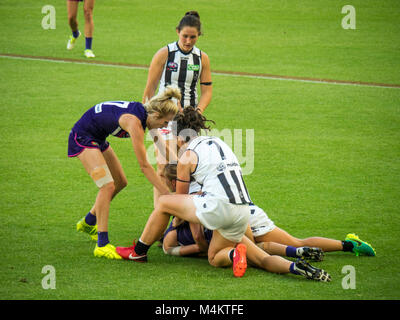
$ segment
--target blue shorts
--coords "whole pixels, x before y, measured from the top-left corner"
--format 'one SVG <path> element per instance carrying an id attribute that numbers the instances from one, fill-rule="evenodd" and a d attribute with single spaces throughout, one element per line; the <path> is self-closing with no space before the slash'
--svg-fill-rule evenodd
<path id="1" fill-rule="evenodd" d="M 170 231 L 175 230 L 177 231 L 177 238 L 178 244 L 182 246 L 194 244 L 196 243 L 191 232 L 190 227 L 188 222 L 186 221 L 177 227 L 173 227 L 172 224 L 172 220 L 171 222 L 164 234 L 164 238 Z M 210 243 L 212 236 L 212 231 L 205 228 L 204 232 L 205 240 L 209 243 Z"/>
<path id="2" fill-rule="evenodd" d="M 84 151 L 85 148 L 96 148 L 103 152 L 107 150 L 109 146 L 109 144 L 106 140 L 102 141 L 94 139 L 94 138 L 82 135 L 80 135 L 72 130 L 71 131 L 69 136 L 68 145 L 68 157 L 75 157 L 77 156 Z"/>

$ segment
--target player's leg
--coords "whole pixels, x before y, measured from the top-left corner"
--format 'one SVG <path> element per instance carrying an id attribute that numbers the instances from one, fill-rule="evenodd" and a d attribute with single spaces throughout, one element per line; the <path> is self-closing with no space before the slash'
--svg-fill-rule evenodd
<path id="1" fill-rule="evenodd" d="M 84 167 L 99 189 L 95 203 L 97 224 L 98 238 L 94 254 L 97 256 L 104 256 L 108 258 L 120 259 L 113 246 L 109 244 L 108 235 L 108 226 L 109 208 L 111 200 L 115 190 L 114 182 L 111 173 L 103 156 L 100 150 L 96 148 L 85 148 L 83 152 L 78 155 L 78 156 Z"/>
<path id="2" fill-rule="evenodd" d="M 333 251 L 339 251 L 343 250 L 342 241 L 327 238 L 319 237 L 312 237 L 304 239 L 299 239 L 291 235 L 287 231 L 283 230 L 276 226 L 273 230 L 261 236 L 255 238 L 257 243 L 262 242 L 273 242 L 295 247 L 301 247 L 305 246 L 322 248 L 321 249 L 326 252 Z"/>
<path id="3" fill-rule="evenodd" d="M 180 194 L 178 195 L 166 195 L 160 196 L 157 206 L 153 211 L 148 220 L 138 242 L 131 247 L 117 247 L 117 252 L 125 259 L 129 259 L 139 261 L 147 261 L 147 251 L 154 242 L 160 239 L 168 224 L 171 215 L 190 222 L 200 223 L 200 221 L 196 215 L 196 208 L 192 199 L 192 196 Z"/>
<path id="4" fill-rule="evenodd" d="M 94 58 L 95 56 L 92 50 L 92 46 L 94 27 L 93 13 L 94 9 L 95 0 L 85 0 L 84 3 L 84 10 L 85 28 L 85 32 L 84 30 L 86 43 L 85 48 L 85 56 L 89 58 Z"/>
<path id="5" fill-rule="evenodd" d="M 102 154 L 111 173 L 112 177 L 114 181 L 114 191 L 112 197 L 112 199 L 124 188 L 127 186 L 127 179 L 121 164 L 117 156 L 110 145 L 108 147 Z M 96 205 L 95 203 L 90 211 L 92 215 L 96 216 Z"/>
<path id="6" fill-rule="evenodd" d="M 74 48 L 76 39 L 79 37 L 80 33 L 78 27 L 77 15 L 79 2 L 76 0 L 67 0 L 67 8 L 68 22 L 72 32 L 72 35 L 69 37 L 67 45 L 67 49 L 70 50 Z"/>
<path id="7" fill-rule="evenodd" d="M 244 244 L 237 243 L 227 239 L 218 231 L 218 230 L 214 230 L 212 238 L 210 242 L 208 253 L 208 260 L 211 265 L 217 267 L 226 267 L 232 265 L 233 273 L 235 277 L 242 277 L 245 273 L 247 268 L 246 247 Z"/>
<path id="8" fill-rule="evenodd" d="M 280 256 L 274 255 L 270 255 L 256 245 L 251 240 L 244 236 L 242 242 L 247 248 L 247 257 L 250 262 L 254 264 L 258 267 L 270 272 L 280 274 L 291 273 L 296 275 L 300 275 L 313 280 L 326 282 L 332 280 L 329 274 L 323 270 L 312 266 L 308 263 L 303 260 L 304 259 L 299 259 L 295 262 L 287 260 Z"/>

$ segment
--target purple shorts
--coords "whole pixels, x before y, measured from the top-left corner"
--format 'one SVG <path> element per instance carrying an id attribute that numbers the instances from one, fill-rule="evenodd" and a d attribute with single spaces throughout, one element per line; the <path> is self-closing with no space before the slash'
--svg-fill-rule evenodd
<path id="1" fill-rule="evenodd" d="M 107 150 L 109 146 L 108 142 L 104 140 L 104 141 L 97 140 L 91 137 L 80 135 L 72 130 L 71 131 L 69 136 L 68 145 L 68 157 L 74 157 L 78 156 L 81 152 L 83 152 L 85 148 L 96 148 L 103 152 Z"/>

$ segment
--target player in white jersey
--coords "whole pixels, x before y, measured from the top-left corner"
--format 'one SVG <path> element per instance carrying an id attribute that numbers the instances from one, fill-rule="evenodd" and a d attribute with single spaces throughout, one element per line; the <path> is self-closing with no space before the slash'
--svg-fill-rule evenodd
<path id="1" fill-rule="evenodd" d="M 250 214 L 250 200 L 238 160 L 228 145 L 218 138 L 198 135 L 201 129 L 209 129 L 205 123 L 206 119 L 192 107 L 188 107 L 181 113 L 176 116 L 179 138 L 183 143 L 180 149 L 181 153 L 177 166 L 176 195 L 164 195 L 160 197 L 157 205 L 147 221 L 145 228 L 138 241 L 130 247 L 117 247 L 116 251 L 123 259 L 137 261 L 147 261 L 147 253 L 151 245 L 162 236 L 168 224 L 171 215 L 186 221 L 203 225 L 214 232 L 208 250 L 208 259 L 210 264 L 216 267 L 224 267 L 232 265 L 234 277 L 243 277 L 247 267 L 247 254 L 252 263 L 271 272 L 302 274 L 313 279 L 321 281 L 330 281 L 330 276 L 322 270 L 314 268 L 303 261 L 292 262 L 281 257 L 268 255 L 245 236 Z M 188 195 L 191 178 L 201 185 L 203 193 L 196 195 Z"/>
<path id="2" fill-rule="evenodd" d="M 195 45 L 200 35 L 202 34 L 200 18 L 198 12 L 194 11 L 188 11 L 180 21 L 176 29 L 179 40 L 160 49 L 154 56 L 149 67 L 148 77 L 142 100 L 143 104 L 148 99 L 154 95 L 158 86 L 161 93 L 167 85 L 174 85 L 180 88 L 181 92 L 180 106 L 183 108 L 190 106 L 197 108 L 199 112 L 203 113 L 211 101 L 212 95 L 212 83 L 209 57 L 205 52 L 198 49 Z M 171 161 L 176 161 L 176 152 L 177 148 L 170 122 L 169 126 L 158 131 L 161 138 L 156 150 L 157 154 L 157 173 L 161 176 L 165 165 Z M 154 205 L 155 207 L 159 196 L 158 191 L 154 188 Z M 200 98 L 198 94 L 197 87 L 200 80 Z"/>

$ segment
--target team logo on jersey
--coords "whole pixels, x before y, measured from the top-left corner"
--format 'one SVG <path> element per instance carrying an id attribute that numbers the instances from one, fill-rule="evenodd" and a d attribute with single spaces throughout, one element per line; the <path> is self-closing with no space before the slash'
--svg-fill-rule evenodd
<path id="1" fill-rule="evenodd" d="M 200 68 L 199 64 L 188 64 L 188 68 L 186 68 L 190 71 L 199 71 Z"/>
<path id="2" fill-rule="evenodd" d="M 226 168 L 226 166 L 224 162 L 221 162 L 217 167 L 217 171 L 221 172 L 225 170 Z"/>
<path id="3" fill-rule="evenodd" d="M 99 147 L 99 144 L 97 142 L 93 141 L 91 141 L 91 144 L 95 146 Z"/>
<path id="4" fill-rule="evenodd" d="M 176 72 L 178 69 L 178 64 L 175 62 L 172 61 L 168 62 L 166 69 L 167 71 Z"/>

